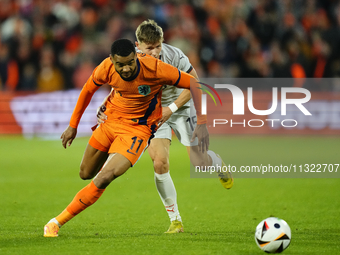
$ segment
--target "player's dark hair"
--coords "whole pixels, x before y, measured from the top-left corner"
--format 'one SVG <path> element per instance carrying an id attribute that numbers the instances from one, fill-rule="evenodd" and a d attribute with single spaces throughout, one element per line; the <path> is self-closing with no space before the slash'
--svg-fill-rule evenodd
<path id="1" fill-rule="evenodd" d="M 132 53 L 136 53 L 134 44 L 129 40 L 127 39 L 117 39 L 111 46 L 111 54 L 112 56 L 116 55 L 125 57 L 131 54 Z"/>

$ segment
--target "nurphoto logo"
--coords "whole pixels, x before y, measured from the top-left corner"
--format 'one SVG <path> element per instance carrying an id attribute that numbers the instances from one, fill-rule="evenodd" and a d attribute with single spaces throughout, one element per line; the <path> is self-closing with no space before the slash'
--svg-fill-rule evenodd
<path id="1" fill-rule="evenodd" d="M 217 104 L 215 98 L 207 88 L 208 88 L 216 95 L 220 102 L 222 107 L 222 100 L 216 89 L 226 89 L 230 91 L 233 99 L 232 110 L 233 115 L 245 115 L 245 97 L 243 91 L 237 86 L 230 84 L 215 84 L 214 87 L 201 82 L 199 82 L 202 91 L 207 93 L 202 95 L 201 113 L 206 116 L 207 112 L 207 94 L 211 96 L 216 106 Z M 297 109 L 307 116 L 311 116 L 312 115 L 303 104 L 307 103 L 311 99 L 311 95 L 310 91 L 304 88 L 292 87 L 281 87 L 281 103 L 280 101 L 281 116 L 287 116 L 287 105 L 295 105 Z M 264 116 L 273 114 L 278 109 L 278 87 L 272 87 L 272 103 L 270 109 L 263 110 L 255 109 L 253 101 L 253 87 L 247 87 L 247 105 L 250 112 L 255 115 Z M 249 127 L 262 127 L 265 122 L 260 119 L 251 119 L 246 122 L 246 119 L 242 122 L 234 122 L 232 120 L 222 119 L 213 119 L 213 127 L 230 123 L 231 127 L 234 125 L 242 125 L 245 127 L 247 122 Z M 273 126 L 275 122 L 280 121 L 282 126 L 287 127 L 295 127 L 299 123 L 294 119 L 286 119 L 282 120 L 278 119 L 265 119 L 269 124 Z M 303 98 L 288 98 L 287 93 L 301 94 Z M 290 125 L 286 124 L 290 122 Z"/>

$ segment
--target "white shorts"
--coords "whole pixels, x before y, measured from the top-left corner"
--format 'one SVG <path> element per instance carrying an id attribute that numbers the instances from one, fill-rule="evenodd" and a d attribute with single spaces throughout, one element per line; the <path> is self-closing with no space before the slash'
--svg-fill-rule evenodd
<path id="1" fill-rule="evenodd" d="M 198 145 L 198 139 L 196 138 L 192 143 L 190 142 L 194 128 L 195 128 L 197 122 L 197 118 L 196 115 L 190 117 L 190 115 L 179 115 L 175 113 L 156 131 L 154 139 L 155 138 L 162 138 L 169 139 L 171 142 L 172 136 L 172 130 L 173 130 L 180 142 L 185 146 L 194 146 Z"/>

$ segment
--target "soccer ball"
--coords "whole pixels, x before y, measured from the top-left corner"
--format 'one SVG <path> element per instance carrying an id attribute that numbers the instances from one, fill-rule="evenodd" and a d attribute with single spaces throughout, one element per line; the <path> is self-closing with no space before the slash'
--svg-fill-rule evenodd
<path id="1" fill-rule="evenodd" d="M 291 231 L 289 226 L 284 220 L 274 217 L 270 217 L 260 222 L 256 228 L 255 235 L 255 241 L 259 248 L 264 251 L 268 253 L 280 253 L 286 249 L 289 245 L 291 240 Z"/>

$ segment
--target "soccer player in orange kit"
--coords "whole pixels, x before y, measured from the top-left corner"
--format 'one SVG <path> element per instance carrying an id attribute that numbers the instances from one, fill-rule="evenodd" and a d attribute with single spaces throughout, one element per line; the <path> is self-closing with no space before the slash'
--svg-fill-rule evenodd
<path id="1" fill-rule="evenodd" d="M 161 102 L 162 106 L 162 116 L 159 127 L 150 143 L 148 147 L 148 152 L 153 162 L 155 186 L 168 215 L 171 223 L 168 229 L 165 233 L 172 234 L 184 232 L 184 228 L 177 201 L 177 192 L 173 181 L 170 174 L 169 154 L 172 137 L 172 133 L 174 133 L 182 145 L 186 146 L 193 167 L 226 166 L 220 155 L 211 150 L 200 152 L 196 141 L 190 142 L 194 128 L 196 124 L 196 113 L 189 107 L 193 104 L 189 90 L 171 86 L 163 85 Z M 182 71 L 190 74 L 199 80 L 198 76 L 188 57 L 178 48 L 164 42 L 163 31 L 161 27 L 153 20 L 148 19 L 142 22 L 137 28 L 135 33 L 137 41 L 135 43 L 137 52 L 145 53 L 164 62 L 172 65 Z M 233 187 L 233 179 L 230 172 L 219 172 L 218 176 L 221 183 L 224 188 L 229 189 Z M 107 98 L 99 108 L 97 113 L 98 123 L 102 123 L 106 121 L 105 109 Z M 173 167 L 172 171 L 176 171 Z"/>
<path id="2" fill-rule="evenodd" d="M 106 112 L 108 119 L 97 127 L 91 137 L 84 153 L 80 168 L 80 178 L 85 179 L 93 179 L 89 184 L 77 193 L 73 200 L 62 213 L 48 222 L 44 228 L 44 237 L 57 237 L 60 227 L 89 206 L 96 202 L 108 186 L 113 180 L 126 172 L 129 168 L 135 164 L 144 152 L 158 127 L 158 123 L 162 115 L 161 100 L 161 89 L 164 84 L 173 85 L 190 90 L 190 80 L 194 78 L 172 66 L 145 54 L 136 53 L 133 43 L 126 39 L 119 39 L 112 44 L 110 57 L 106 58 L 94 71 L 82 89 L 68 127 L 61 136 L 63 148 L 71 145 L 77 134 L 77 127 L 82 115 L 96 90 L 102 85 L 107 84 L 114 88 L 114 93 L 109 97 Z M 192 89 L 191 91 L 197 114 L 197 125 L 193 133 L 192 141 L 197 137 L 200 150 L 204 151 L 208 150 L 209 142 L 209 136 L 206 124 L 206 116 L 201 114 L 201 89 Z"/>

